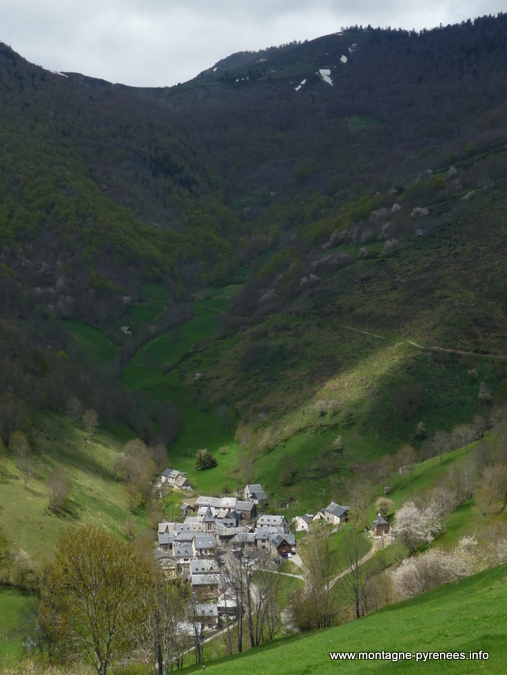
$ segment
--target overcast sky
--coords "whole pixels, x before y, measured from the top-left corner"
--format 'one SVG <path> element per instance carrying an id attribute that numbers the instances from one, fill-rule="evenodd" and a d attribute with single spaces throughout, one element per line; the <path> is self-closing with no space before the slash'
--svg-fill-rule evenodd
<path id="1" fill-rule="evenodd" d="M 354 24 L 413 29 L 428 28 L 507 10 L 505 0 L 420 0 L 416 3 L 403 0 L 102 0 L 0 0 L 0 39 L 30 61 L 51 70 L 74 71 L 115 82 L 139 86 L 168 86 L 189 80 L 219 60 L 237 51 L 256 50 L 297 40 L 312 39 Z"/>

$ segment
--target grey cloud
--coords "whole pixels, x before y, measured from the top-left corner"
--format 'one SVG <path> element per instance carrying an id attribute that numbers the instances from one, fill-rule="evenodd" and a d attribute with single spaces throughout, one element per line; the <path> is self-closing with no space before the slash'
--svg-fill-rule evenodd
<path id="1" fill-rule="evenodd" d="M 22 0 L 12 1 L 0 0 L 0 38 L 29 60 L 51 70 L 77 71 L 116 82 L 142 86 L 165 86 L 190 79 L 219 60 L 236 51 L 255 50 L 296 40 L 312 39 L 354 24 L 411 28 L 433 27 L 504 10 L 503 0 L 474 0 L 459 2 L 452 0 L 428 0 L 414 4 L 397 0 L 387 0 L 381 4 L 376 0 L 321 0 L 318 4 L 313 0 L 259 0 L 255 2 L 223 0 L 194 0 L 187 2 L 179 0 L 89 0 L 86 4 L 75 0 Z"/>

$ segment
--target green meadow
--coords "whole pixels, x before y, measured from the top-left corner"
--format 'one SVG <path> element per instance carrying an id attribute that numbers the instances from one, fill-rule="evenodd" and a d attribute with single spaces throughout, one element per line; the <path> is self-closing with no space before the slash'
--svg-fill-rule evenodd
<path id="1" fill-rule="evenodd" d="M 40 414 L 37 419 L 31 439 L 32 450 L 39 463 L 39 477 L 33 476 L 25 490 L 21 475 L 16 467 L 14 457 L 0 463 L 0 516 L 1 530 L 10 543 L 37 559 L 46 551 L 54 548 L 61 532 L 69 526 L 92 522 L 111 531 L 119 533 L 121 526 L 129 516 L 128 504 L 124 488 L 115 478 L 113 472 L 114 459 L 123 442 L 133 435 L 126 427 L 115 428 L 114 432 L 99 428 L 90 441 L 85 432 L 63 415 Z M 45 480 L 52 468 L 57 466 L 63 468 L 71 480 L 71 489 L 65 511 L 55 514 L 50 511 Z M 146 515 L 140 511 L 134 515 L 141 527 L 146 525 Z"/>
<path id="2" fill-rule="evenodd" d="M 32 597 L 17 590 L 0 586 L 0 664 L 5 664 L 15 660 L 19 654 L 22 642 L 21 637 L 17 634 L 17 630 L 20 626 L 21 617 L 23 611 L 31 601 Z"/>
<path id="3" fill-rule="evenodd" d="M 366 617 L 341 626 L 310 634 L 290 637 L 250 650 L 246 653 L 206 664 L 206 673 L 221 675 L 233 675 L 245 673 L 307 675 L 311 673 L 412 673 L 418 672 L 472 674 L 482 672 L 494 675 L 505 673 L 505 652 L 507 645 L 507 564 L 468 578 L 456 584 L 447 585 L 408 601 L 389 606 Z M 361 653 L 402 652 L 415 655 L 411 660 L 361 660 L 331 661 L 330 651 Z M 415 660 L 417 652 L 464 653 L 467 658 L 470 652 L 482 651 L 489 653 L 489 660 L 447 660 L 433 659 L 425 664 Z M 188 672 L 202 671 L 201 665 L 190 668 Z"/>

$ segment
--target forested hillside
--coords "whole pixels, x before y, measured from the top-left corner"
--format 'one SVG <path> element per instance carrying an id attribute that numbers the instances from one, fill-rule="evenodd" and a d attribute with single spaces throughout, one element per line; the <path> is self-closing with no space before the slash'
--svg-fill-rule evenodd
<path id="1" fill-rule="evenodd" d="M 294 481 L 316 480 L 323 496 L 340 489 L 355 466 L 412 440 L 419 449 L 425 437 L 414 430 L 422 422 L 427 436 L 488 413 L 505 399 L 507 304 L 503 269 L 507 150 L 507 15 L 498 15 L 420 33 L 357 27 L 312 41 L 230 56 L 183 85 L 153 90 L 115 85 L 73 73 L 52 73 L 29 63 L 4 45 L 0 51 L 1 137 L 0 179 L 1 433 L 6 442 L 15 429 L 30 434 L 39 410 L 65 411 L 72 394 L 107 425 L 121 419 L 146 441 L 163 440 L 173 460 L 184 462 L 201 442 L 215 451 L 227 441 L 242 457 L 224 459 L 220 482 L 235 485 L 253 470 L 276 492 L 287 462 L 295 460 L 284 494 L 292 496 Z M 338 458 L 328 450 L 337 434 L 343 437 L 347 454 Z"/>

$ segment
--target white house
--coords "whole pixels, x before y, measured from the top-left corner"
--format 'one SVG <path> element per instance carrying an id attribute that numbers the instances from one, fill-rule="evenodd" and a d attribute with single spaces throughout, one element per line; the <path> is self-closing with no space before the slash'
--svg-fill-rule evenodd
<path id="1" fill-rule="evenodd" d="M 257 521 L 257 527 L 260 528 L 268 529 L 271 531 L 280 530 L 286 533 L 288 529 L 288 522 L 285 516 L 277 515 L 261 515 Z"/>
<path id="2" fill-rule="evenodd" d="M 293 518 L 292 522 L 294 526 L 295 531 L 298 532 L 304 531 L 307 532 L 309 531 L 309 527 L 313 520 L 314 516 L 310 514 L 304 514 L 304 515 Z"/>
<path id="3" fill-rule="evenodd" d="M 267 500 L 267 495 L 260 484 L 248 484 L 244 490 L 244 501 L 251 501 L 257 504 L 261 504 Z"/>
<path id="4" fill-rule="evenodd" d="M 330 502 L 332 503 L 324 509 L 323 512 L 324 517 L 327 522 L 336 525 L 338 525 L 346 521 L 348 512 L 350 511 L 350 506 L 342 506 L 334 502 Z"/>

